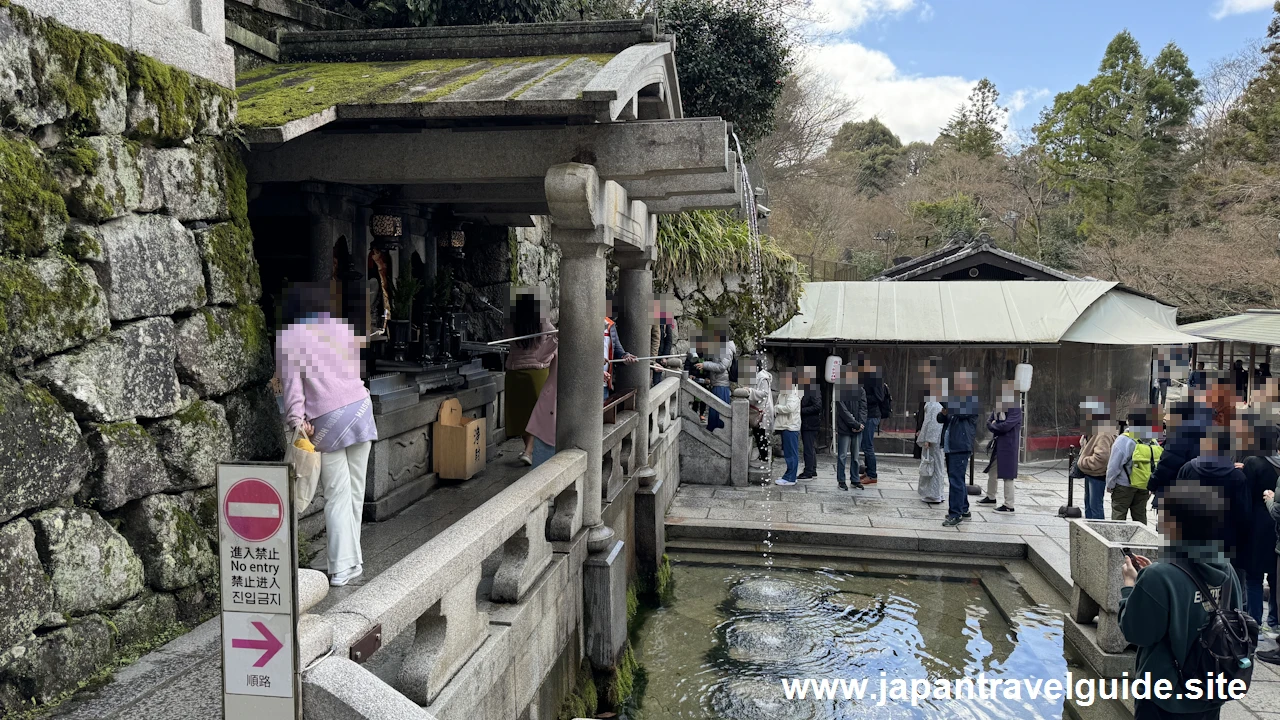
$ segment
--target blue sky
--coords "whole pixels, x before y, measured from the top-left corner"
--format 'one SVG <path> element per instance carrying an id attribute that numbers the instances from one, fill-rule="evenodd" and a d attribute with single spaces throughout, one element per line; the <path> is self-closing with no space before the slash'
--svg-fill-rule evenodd
<path id="1" fill-rule="evenodd" d="M 1107 42 L 1123 28 L 1134 34 L 1149 57 L 1172 40 L 1187 53 L 1198 74 L 1216 59 L 1232 53 L 1266 34 L 1272 0 L 951 0 L 813 0 L 825 19 L 824 36 L 809 50 L 809 58 L 847 94 L 859 98 L 860 117 L 878 116 L 906 141 L 931 139 L 980 77 L 989 77 L 1001 92 L 1003 102 L 1010 105 L 1012 129 L 1030 127 L 1053 95 L 1088 80 L 1094 74 Z"/>

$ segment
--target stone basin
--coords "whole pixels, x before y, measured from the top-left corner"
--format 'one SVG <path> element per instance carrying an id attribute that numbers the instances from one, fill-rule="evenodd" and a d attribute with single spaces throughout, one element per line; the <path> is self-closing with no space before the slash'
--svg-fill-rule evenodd
<path id="1" fill-rule="evenodd" d="M 1112 654 L 1124 652 L 1128 644 L 1119 627 L 1118 612 L 1123 582 L 1121 572 L 1124 562 L 1123 548 L 1128 548 L 1134 553 L 1154 560 L 1158 558 L 1163 541 L 1161 537 L 1144 525 L 1135 521 L 1077 520 L 1070 522 L 1070 561 L 1073 584 L 1071 619 L 1078 623 L 1090 623 L 1097 616 L 1096 644 L 1101 651 Z"/>
<path id="2" fill-rule="evenodd" d="M 1121 571 L 1124 561 L 1122 549 L 1127 547 L 1136 555 L 1141 555 L 1154 560 L 1158 559 L 1163 541 L 1159 535 L 1136 521 L 1077 520 L 1071 521 L 1070 536 L 1071 577 L 1074 583 L 1106 609 L 1113 612 L 1117 611 L 1122 585 Z"/>

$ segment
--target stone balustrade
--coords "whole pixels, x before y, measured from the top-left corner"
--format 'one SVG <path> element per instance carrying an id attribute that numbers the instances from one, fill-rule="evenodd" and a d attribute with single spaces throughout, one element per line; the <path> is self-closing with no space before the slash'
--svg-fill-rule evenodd
<path id="1" fill-rule="evenodd" d="M 638 458 L 642 458 L 636 445 L 640 419 L 638 411 L 617 411 L 616 422 L 603 424 L 602 457 L 602 499 L 606 504 L 615 497 L 627 480 L 636 471 Z"/>
<path id="2" fill-rule="evenodd" d="M 341 678 L 355 671 L 339 659 L 374 627 L 380 625 L 384 645 L 412 627 L 416 636 L 392 688 L 369 688 L 368 693 L 396 693 L 419 705 L 429 705 L 489 635 L 489 615 L 477 609 L 477 591 L 486 559 L 500 557 L 489 595 L 491 603 L 519 603 L 552 560 L 552 541 L 571 541 L 582 528 L 582 484 L 586 471 L 587 453 L 569 449 L 554 456 L 359 589 L 323 615 L 298 626 L 304 667 L 332 647 L 335 656 L 317 664 L 332 671 L 307 674 L 308 695 L 324 696 L 330 704 L 350 689 L 329 688 L 327 678 Z M 635 413 L 615 425 L 614 462 L 619 462 L 621 446 L 636 426 Z M 332 643 L 312 642 L 328 633 Z"/>
<path id="3" fill-rule="evenodd" d="M 668 376 L 651 389 L 649 395 L 649 406 L 646 413 L 648 428 L 648 448 L 650 452 L 659 446 L 669 432 L 678 430 L 676 419 L 680 418 L 678 405 L 680 382 L 679 376 L 673 377 Z"/>
<path id="4" fill-rule="evenodd" d="M 693 442 L 681 442 L 681 481 L 697 484 L 745 486 L 748 482 L 748 460 L 752 447 L 749 423 L 749 390 L 745 388 L 735 390 L 730 402 L 725 402 L 703 387 L 692 381 L 685 372 L 681 378 L 679 402 L 679 416 L 688 422 L 682 423 L 682 430 Z M 709 430 L 692 407 L 694 401 L 700 402 L 719 413 L 724 427 L 713 431 Z"/>

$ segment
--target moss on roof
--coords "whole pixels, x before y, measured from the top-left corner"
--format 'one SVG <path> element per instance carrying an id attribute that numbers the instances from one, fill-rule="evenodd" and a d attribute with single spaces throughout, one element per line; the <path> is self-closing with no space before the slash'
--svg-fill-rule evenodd
<path id="1" fill-rule="evenodd" d="M 492 100 L 510 99 L 566 68 L 575 60 L 584 59 L 603 67 L 614 55 L 547 56 L 479 59 L 444 59 L 386 62 L 306 63 L 269 65 L 242 73 L 237 79 L 239 99 L 238 118 L 241 125 L 251 128 L 274 127 L 321 112 L 336 105 L 424 102 L 441 100 L 500 69 L 512 70 L 517 66 L 553 60 L 545 73 L 504 93 L 496 93 Z"/>

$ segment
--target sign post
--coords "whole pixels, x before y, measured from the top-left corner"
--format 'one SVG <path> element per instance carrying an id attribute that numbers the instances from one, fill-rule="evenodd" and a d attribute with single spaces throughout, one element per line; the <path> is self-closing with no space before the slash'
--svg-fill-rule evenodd
<path id="1" fill-rule="evenodd" d="M 292 502 L 290 465 L 281 463 L 259 464 L 219 464 L 217 483 L 222 629 L 223 711 L 224 720 L 272 720 L 302 717 L 296 634 L 297 608 L 295 519 Z"/>

